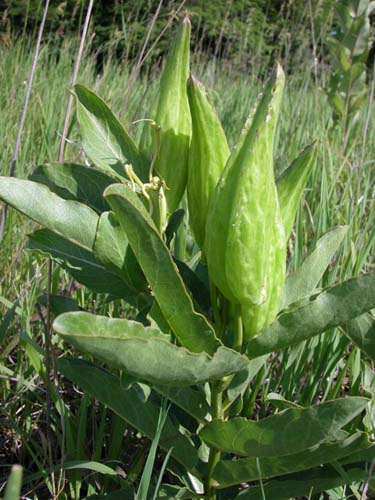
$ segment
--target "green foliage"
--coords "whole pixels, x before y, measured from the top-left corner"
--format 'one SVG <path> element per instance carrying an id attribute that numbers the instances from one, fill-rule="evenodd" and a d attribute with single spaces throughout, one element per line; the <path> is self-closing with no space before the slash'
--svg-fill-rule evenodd
<path id="1" fill-rule="evenodd" d="M 290 408 L 263 420 L 255 421 L 237 417 L 227 421 L 216 419 L 209 423 L 200 431 L 200 435 L 206 443 L 228 453 L 232 453 L 243 456 L 263 458 L 268 457 L 281 457 L 301 452 L 318 446 L 324 443 L 331 443 L 341 439 L 346 436 L 341 429 L 364 410 L 368 402 L 366 398 L 349 398 L 347 399 L 339 399 L 308 408 Z M 278 439 L 274 439 L 277 433 Z"/>
<path id="2" fill-rule="evenodd" d="M 359 333 L 350 328 L 352 320 L 360 320 L 375 306 L 374 274 L 364 274 L 319 291 L 315 290 L 347 231 L 341 227 L 320 239 L 313 254 L 284 282 L 287 243 L 283 229 L 290 231 L 309 176 L 313 172 L 314 146 L 304 151 L 277 183 L 273 171 L 275 130 L 282 89 L 280 68 L 276 82 L 272 79 L 253 117 L 232 151 L 224 171 L 236 166 L 231 185 L 233 192 L 255 197 L 253 203 L 243 205 L 244 224 L 249 232 L 254 228 L 271 228 L 263 248 L 270 260 L 279 245 L 283 271 L 275 280 L 287 291 L 272 297 L 274 311 L 267 328 L 254 330 L 251 340 L 244 335 L 242 312 L 237 303 L 221 289 L 223 266 L 212 266 L 214 249 L 201 258 L 209 239 L 216 237 L 215 227 L 206 222 L 206 243 L 186 245 L 184 262 L 177 258 L 177 245 L 185 220 L 166 211 L 163 220 L 154 213 L 164 205 L 162 172 L 155 170 L 154 149 L 143 151 L 102 100 L 83 86 L 76 87 L 76 99 L 83 146 L 91 166 L 59 165 L 53 174 L 50 166 L 38 167 L 32 181 L 0 177 L 0 198 L 44 227 L 30 235 L 31 247 L 51 257 L 91 290 L 107 293 L 110 315 L 101 316 L 78 310 L 59 315 L 53 325 L 61 340 L 96 360 L 96 364 L 64 355 L 58 361 L 58 371 L 84 391 L 79 429 L 71 433 L 70 451 L 75 449 L 77 435 L 82 443 L 87 410 L 84 398 L 93 397 L 172 456 L 167 466 L 177 485 L 161 485 L 160 495 L 188 498 L 260 498 L 262 489 L 273 498 L 286 498 L 318 492 L 364 479 L 364 471 L 374 446 L 369 442 L 371 416 L 367 397 L 319 398 L 319 405 L 305 397 L 301 406 L 282 398 L 270 398 L 263 414 L 250 418 L 257 393 L 267 368 L 263 354 L 282 349 L 278 362 L 293 349 L 300 349 L 309 356 L 317 355 L 315 349 L 306 349 L 305 339 L 319 343 L 321 332 L 330 337 L 333 326 L 340 326 L 369 355 L 370 322 L 366 321 Z M 44 376 L 39 346 L 26 335 L 22 337 L 36 370 Z M 263 259 L 254 239 L 246 246 L 248 231 L 236 235 L 256 258 Z M 161 402 L 167 399 L 172 403 L 161 430 L 159 417 Z M 324 365 L 331 362 L 328 341 L 318 378 L 325 376 Z M 241 491 L 241 483 L 261 479 L 269 482 Z M 216 250 L 220 254 L 227 243 L 225 231 L 219 235 Z M 270 265 L 266 273 L 271 286 L 279 268 Z M 247 288 L 253 269 L 235 284 Z M 295 377 L 287 370 L 279 384 L 285 386 Z M 173 171 L 178 183 L 187 183 L 184 171 Z M 116 307 L 118 297 L 131 306 L 126 312 Z M 224 208 L 211 196 L 209 211 Z M 260 170 L 266 177 L 264 183 L 252 184 Z M 258 195 L 268 187 L 272 188 L 272 199 Z M 275 242 L 274 231 L 277 224 L 284 237 Z M 237 252 L 235 266 L 250 256 Z M 180 73 L 179 88 L 187 84 L 187 75 Z M 176 104 L 174 98 L 162 100 L 165 106 Z M 346 343 L 346 337 L 335 336 L 332 341 Z M 215 147 L 217 135 L 205 138 Z M 350 367 L 355 372 L 355 361 L 351 356 Z M 224 198 L 227 209 L 232 199 Z M 131 310 L 137 321 L 129 320 Z M 171 113 L 178 122 L 179 113 Z"/>
<path id="3" fill-rule="evenodd" d="M 346 0 L 335 3 L 335 26 L 328 40 L 333 68 L 331 77 L 328 83 L 327 92 L 328 98 L 332 108 L 335 123 L 342 122 L 343 126 L 344 142 L 347 143 L 347 135 L 350 128 L 358 124 L 359 112 L 367 99 L 367 83 L 366 79 L 367 73 L 367 63 L 370 45 L 370 15 L 375 6 L 374 2 L 367 0 Z"/>

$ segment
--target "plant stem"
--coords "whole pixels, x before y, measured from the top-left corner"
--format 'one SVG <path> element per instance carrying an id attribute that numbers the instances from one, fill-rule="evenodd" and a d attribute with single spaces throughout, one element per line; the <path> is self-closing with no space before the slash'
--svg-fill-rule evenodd
<path id="1" fill-rule="evenodd" d="M 243 341 L 243 328 L 241 314 L 241 306 L 236 304 L 234 307 L 234 312 L 232 321 L 233 337 L 233 349 L 241 353 Z"/>
<path id="2" fill-rule="evenodd" d="M 211 305 L 213 312 L 216 333 L 218 334 L 220 339 L 221 325 L 222 323 L 219 309 L 218 305 L 218 301 L 217 290 L 215 286 L 211 280 L 210 281 L 210 293 Z"/>
<path id="3" fill-rule="evenodd" d="M 205 490 L 205 496 L 207 500 L 216 500 L 216 489 L 213 482 L 212 478 L 212 474 L 214 469 L 216 465 L 219 461 L 221 456 L 221 451 L 217 449 L 212 447 L 209 454 L 208 467 L 206 479 Z M 222 397 L 222 393 L 219 389 L 220 383 L 214 382 L 210 384 L 211 390 L 211 413 L 213 419 L 223 419 Z"/>

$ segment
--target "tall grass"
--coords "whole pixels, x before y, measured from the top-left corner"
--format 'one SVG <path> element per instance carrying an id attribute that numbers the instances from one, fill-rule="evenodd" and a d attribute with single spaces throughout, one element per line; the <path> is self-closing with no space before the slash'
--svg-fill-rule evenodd
<path id="1" fill-rule="evenodd" d="M 323 287 L 343 278 L 374 268 L 375 216 L 375 117 L 371 112 L 365 149 L 362 156 L 364 128 L 368 109 L 363 109 L 361 125 L 351 137 L 349 152 L 342 152 L 342 130 L 332 128 L 332 118 L 325 94 L 314 84 L 310 67 L 305 70 L 295 67 L 288 81 L 276 153 L 277 171 L 281 172 L 304 145 L 317 139 L 319 145 L 316 167 L 298 214 L 297 222 L 289 247 L 289 267 L 293 271 L 325 231 L 339 224 L 348 224 L 350 228 L 344 244 L 323 281 Z M 45 447 L 45 415 L 41 329 L 34 306 L 46 287 L 46 263 L 26 250 L 26 235 L 32 224 L 10 210 L 0 254 L 0 321 L 13 303 L 18 300 L 15 316 L 0 347 L 0 397 L 5 416 L 0 434 L 0 463 L 21 462 L 31 489 L 42 499 L 50 488 Z M 347 391 L 357 395 L 367 373 L 359 350 L 349 345 L 349 341 L 332 331 L 274 357 L 252 384 L 248 413 L 266 414 L 272 401 L 265 398 L 269 392 L 277 392 L 286 399 L 306 404 L 334 397 Z M 138 477 L 148 449 L 120 419 L 68 385 L 60 387 L 65 407 L 61 410 L 55 393 L 51 424 L 55 437 L 55 454 L 57 459 L 62 439 L 66 440 L 67 460 L 121 461 L 120 465 L 133 478 Z M 26 177 L 37 164 L 54 161 L 57 157 L 76 43 L 68 38 L 59 51 L 47 44 L 42 47 L 28 111 L 16 173 L 17 177 Z M 196 73 L 207 85 L 232 145 L 239 133 L 238 124 L 243 123 L 262 86 L 259 75 L 264 73 L 261 64 L 248 75 L 234 74 L 228 64 L 210 63 L 197 56 Z M 31 58 L 29 47 L 19 39 L 0 51 L 0 106 L 2 118 L 0 122 L 0 175 L 8 175 Z M 131 70 L 126 63 L 109 58 L 97 75 L 95 57 L 85 54 L 78 81 L 94 89 L 116 110 L 122 108 Z M 131 123 L 148 117 L 154 98 L 157 68 L 145 68 L 132 87 L 131 97 L 122 117 L 137 138 L 141 135 L 142 123 Z M 70 473 L 71 485 L 67 495 L 79 499 L 81 485 L 87 494 L 106 488 L 111 479 L 95 482 L 80 473 Z M 73 287 L 72 295 L 82 306 L 101 311 L 109 309 L 101 297 Z M 73 117 L 68 133 L 66 160 L 82 162 L 79 138 Z M 55 269 L 52 292 L 66 293 L 71 284 L 65 273 Z M 61 415 L 65 420 L 66 436 L 61 435 Z M 9 468 L 0 469 L 0 481 L 6 476 Z M 24 349 L 16 349 L 20 341 Z"/>

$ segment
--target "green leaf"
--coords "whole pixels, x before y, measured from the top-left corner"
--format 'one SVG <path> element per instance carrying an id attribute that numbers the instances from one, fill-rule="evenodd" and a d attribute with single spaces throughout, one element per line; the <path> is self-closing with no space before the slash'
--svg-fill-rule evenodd
<path id="1" fill-rule="evenodd" d="M 127 237 L 118 220 L 113 212 L 104 212 L 99 219 L 94 247 L 93 251 L 95 256 L 110 270 L 120 277 L 124 281 L 135 296 L 143 292 L 147 292 L 147 283 L 128 243 Z"/>
<path id="2" fill-rule="evenodd" d="M 98 97 L 95 93 L 82 85 L 75 85 L 74 92 L 77 99 L 77 118 L 79 123 L 83 149 L 95 166 L 113 175 L 114 171 L 121 177 L 125 177 L 124 172 L 124 165 L 128 163 L 132 164 L 139 175 L 144 167 L 144 160 L 136 144 L 103 100 Z"/>
<path id="3" fill-rule="evenodd" d="M 292 303 L 302 299 L 312 293 L 318 284 L 326 269 L 330 263 L 335 253 L 339 247 L 348 230 L 348 226 L 340 226 L 324 234 L 318 241 L 314 250 L 305 260 L 299 269 L 294 273 L 288 276 L 284 286 L 280 309 L 283 309 Z"/>
<path id="4" fill-rule="evenodd" d="M 218 463 L 213 472 L 213 479 L 218 483 L 218 487 L 222 488 L 238 484 L 245 482 L 256 481 L 260 479 L 266 479 L 308 469 L 338 460 L 360 449 L 369 447 L 369 442 L 365 434 L 357 433 L 337 443 L 329 443 L 323 444 L 318 447 L 282 457 L 264 458 L 259 459 L 255 458 L 235 460 L 223 460 Z"/>
<path id="5" fill-rule="evenodd" d="M 12 306 L 7 312 L 0 322 L 0 346 L 1 346 L 7 335 L 8 329 L 12 322 L 16 314 L 16 310 L 18 306 L 18 300 L 16 300 L 13 304 Z"/>
<path id="6" fill-rule="evenodd" d="M 248 387 L 250 382 L 254 378 L 265 363 L 268 357 L 268 355 L 251 360 L 249 360 L 246 369 L 235 374 L 227 389 L 227 396 L 229 401 L 234 401 L 238 396 L 243 395 L 245 391 Z"/>
<path id="7" fill-rule="evenodd" d="M 137 491 L 136 500 L 147 500 L 149 497 L 149 493 L 152 474 L 153 469 L 155 465 L 155 460 L 158 446 L 162 430 L 164 426 L 168 413 L 167 405 L 166 404 L 166 400 L 162 400 L 160 410 L 157 428 L 149 450 L 147 458 L 143 470 L 139 485 Z M 172 446 L 168 452 L 166 459 L 168 459 Z"/>
<path id="8" fill-rule="evenodd" d="M 94 292 L 110 294 L 114 296 L 123 298 L 129 302 L 134 303 L 132 292 L 124 281 L 114 273 L 106 268 L 101 262 L 96 259 L 93 253 L 46 229 L 41 229 L 29 235 L 29 248 L 42 254 L 50 257 L 67 271 L 79 282 Z"/>
<path id="9" fill-rule="evenodd" d="M 152 387 L 160 394 L 164 396 L 181 408 L 187 413 L 195 418 L 197 422 L 204 423 L 206 422 L 206 418 L 210 413 L 210 408 L 207 402 L 205 394 L 202 390 L 188 387 L 176 387 L 156 385 Z"/>
<path id="10" fill-rule="evenodd" d="M 121 384 L 119 379 L 107 371 L 91 363 L 82 360 L 65 358 L 58 360 L 58 368 L 60 372 L 74 383 L 78 384 L 83 390 L 110 408 L 130 425 L 138 430 L 152 440 L 156 431 L 159 413 L 159 407 L 149 401 L 141 402 L 135 390 L 131 389 L 126 390 Z M 187 437 L 181 434 L 168 416 L 161 435 L 160 446 L 167 451 L 173 446 L 172 456 L 189 470 L 193 470 L 198 461 L 197 452 Z"/>
<path id="11" fill-rule="evenodd" d="M 170 337 L 161 332 L 157 327 L 146 327 L 141 323 L 131 320 L 117 318 L 113 318 L 97 315 L 82 311 L 75 311 L 77 312 L 63 314 L 56 318 L 54 324 L 54 328 L 63 335 L 72 335 L 76 334 L 80 336 L 108 338 L 141 338 L 148 339 L 156 337 L 165 340 L 169 343 Z"/>
<path id="12" fill-rule="evenodd" d="M 273 351 L 291 346 L 321 333 L 332 327 L 340 326 L 375 307 L 375 273 L 359 276 L 327 289 L 311 297 L 310 301 L 300 304 L 296 304 L 286 311 L 281 313 L 273 323 L 256 337 L 250 340 L 247 347 L 247 353 L 249 357 L 254 358 Z"/>
<path id="13" fill-rule="evenodd" d="M 53 193 L 46 186 L 30 181 L 7 177 L 0 177 L 0 199 L 7 203 L 36 222 L 46 227 L 52 231 L 85 248 L 91 250 L 94 242 L 98 217 L 96 213 L 90 208 L 76 201 L 66 201 Z"/>
<path id="14" fill-rule="evenodd" d="M 343 438 L 343 433 L 340 429 L 362 412 L 368 403 L 368 399 L 357 397 L 352 397 L 344 399 L 338 399 L 307 408 L 291 408 L 259 421 L 253 421 L 242 418 L 235 418 L 229 421 L 214 420 L 206 425 L 199 433 L 201 438 L 209 445 L 223 451 L 251 457 L 277 457 L 294 454 L 318 445 Z"/>
<path id="15" fill-rule="evenodd" d="M 366 354 L 372 359 L 375 360 L 375 321 L 370 314 L 365 314 L 352 320 L 347 323 L 342 327 L 345 334 Z"/>
<path id="16" fill-rule="evenodd" d="M 235 497 L 235 500 L 257 500 L 261 499 L 263 494 L 267 499 L 278 500 L 287 500 L 307 496 L 311 498 L 311 494 L 316 494 L 348 484 L 364 480 L 366 476 L 365 468 L 358 466 L 350 467 L 345 470 L 345 477 L 339 473 L 333 466 L 325 466 L 289 475 L 276 480 L 273 480 L 261 486 L 251 487 L 243 491 Z"/>
<path id="17" fill-rule="evenodd" d="M 197 494 L 192 492 L 186 487 L 182 487 L 174 485 L 163 484 L 160 489 L 156 500 L 186 500 L 196 499 L 198 498 Z"/>
<path id="18" fill-rule="evenodd" d="M 173 213 L 169 219 L 168 224 L 165 231 L 165 239 L 167 247 L 169 248 L 173 238 L 177 233 L 180 226 L 183 221 L 184 216 L 186 211 L 182 209 L 178 209 Z"/>
<path id="19" fill-rule="evenodd" d="M 191 268 L 184 262 L 174 258 L 174 261 L 177 266 L 179 272 L 186 286 L 191 293 L 194 300 L 200 309 L 207 314 L 210 312 L 211 304 L 209 291 L 206 286 Z"/>
<path id="20" fill-rule="evenodd" d="M 30 180 L 43 184 L 49 187 L 52 192 L 65 199 L 78 201 L 87 205 L 99 213 L 110 209 L 103 196 L 104 189 L 116 181 L 113 178 L 93 168 L 78 164 L 66 163 L 53 163 L 44 165 L 38 167 L 30 177 Z"/>
<path id="21" fill-rule="evenodd" d="M 109 187 L 105 192 L 105 196 L 118 218 L 128 238 L 129 242 L 165 318 L 174 333 L 183 346 L 194 352 L 200 352 L 205 351 L 210 354 L 215 352 L 220 343 L 216 338 L 212 328 L 203 315 L 199 314 L 194 310 L 192 301 L 184 285 L 167 247 L 160 237 L 155 227 L 136 194 L 125 186 L 118 184 Z"/>
<path id="22" fill-rule="evenodd" d="M 128 241 L 125 234 L 113 212 L 104 212 L 100 217 L 98 223 L 96 237 L 93 249 L 94 255 L 108 268 L 117 274 L 124 278 L 126 275 L 126 271 L 124 268 L 126 252 L 128 247 Z"/>
<path id="23" fill-rule="evenodd" d="M 281 175 L 277 180 L 277 188 L 279 199 L 281 214 L 285 230 L 285 236 L 288 240 L 292 229 L 297 209 L 301 201 L 302 195 L 313 168 L 316 156 L 316 142 L 305 148 L 302 152 L 293 162 Z"/>
<path id="24" fill-rule="evenodd" d="M 76 301 L 67 296 L 59 295 L 50 295 L 50 305 L 52 313 L 56 316 L 63 313 L 68 312 L 77 311 L 81 310 Z M 48 298 L 47 294 L 42 294 L 44 295 L 39 296 L 37 300 L 38 303 L 46 307 L 48 302 Z"/>
<path id="25" fill-rule="evenodd" d="M 110 467 L 95 461 L 77 460 L 71 460 L 63 463 L 62 468 L 60 464 L 59 464 L 51 468 L 42 470 L 36 473 L 30 474 L 25 478 L 25 482 L 29 482 L 38 480 L 42 478 L 47 477 L 53 472 L 58 472 L 62 469 L 63 470 L 77 470 L 83 469 L 88 470 L 102 474 L 106 475 L 115 476 L 117 475 L 117 472 Z"/>
<path id="26" fill-rule="evenodd" d="M 360 450 L 351 454 L 340 461 L 340 463 L 345 465 L 348 464 L 356 464 L 361 462 L 365 462 L 370 463 L 372 462 L 375 456 L 375 444 L 373 444 L 367 448 L 363 450 Z"/>
<path id="27" fill-rule="evenodd" d="M 212 357 L 204 353 L 198 354 L 179 347 L 169 342 L 169 337 L 153 327 L 145 327 L 140 323 L 123 319 L 112 319 L 83 312 L 62 314 L 54 322 L 53 327 L 63 338 L 71 343 L 80 350 L 107 362 L 110 366 L 124 370 L 135 378 L 157 384 L 176 386 L 201 384 L 209 380 L 216 380 L 245 368 L 248 361 L 237 352 L 225 347 L 220 347 Z"/>

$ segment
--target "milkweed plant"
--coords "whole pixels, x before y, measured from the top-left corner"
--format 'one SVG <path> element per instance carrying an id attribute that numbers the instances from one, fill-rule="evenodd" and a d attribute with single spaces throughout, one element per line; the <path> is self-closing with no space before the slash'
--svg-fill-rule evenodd
<path id="1" fill-rule="evenodd" d="M 364 480 L 366 464 L 374 455 L 374 445 L 362 420 L 370 401 L 363 397 L 340 398 L 307 407 L 294 404 L 261 420 L 254 420 L 247 404 L 251 394 L 249 385 L 272 353 L 300 343 L 339 325 L 344 332 L 349 323 L 360 328 L 375 304 L 375 274 L 364 274 L 322 290 L 316 288 L 348 228 L 336 227 L 321 237 L 315 250 L 293 274 L 286 275 L 286 248 L 303 192 L 314 167 L 317 144 L 310 144 L 277 179 L 274 173 L 274 141 L 286 79 L 279 64 L 245 123 L 235 146 L 230 150 L 225 132 L 202 84 L 190 72 L 190 23 L 187 15 L 180 24 L 163 69 L 153 113 L 145 119 L 139 145 L 101 98 L 81 84 L 73 88 L 82 147 L 90 165 L 60 163 L 39 165 L 28 180 L 0 176 L 0 199 L 42 226 L 28 236 L 30 249 L 49 257 L 90 290 L 107 294 L 108 301 L 121 299 L 131 306 L 135 320 L 94 315 L 82 310 L 64 313 L 55 318 L 53 328 L 65 343 L 86 356 L 81 358 L 64 355 L 58 360 L 59 372 L 106 405 L 149 439 L 155 437 L 161 400 L 168 399 L 171 404 L 159 441 L 161 449 L 172 454 L 167 466 L 175 478 L 175 485 L 161 485 L 170 491 L 169 498 L 242 499 L 276 498 L 284 499 L 316 493 L 354 481 Z M 180 251 L 183 217 L 188 223 L 195 240 L 192 256 Z M 151 391 L 149 398 L 139 396 L 140 388 L 147 386 Z M 188 211 L 179 208 L 186 192 Z"/>

